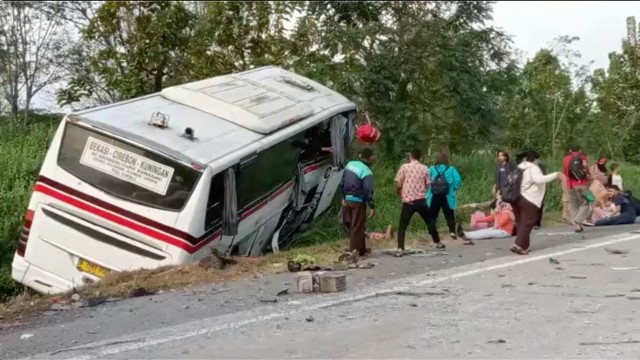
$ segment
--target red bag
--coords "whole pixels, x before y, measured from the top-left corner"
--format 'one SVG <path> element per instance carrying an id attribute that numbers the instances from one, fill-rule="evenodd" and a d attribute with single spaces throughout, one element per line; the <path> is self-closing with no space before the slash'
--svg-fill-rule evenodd
<path id="1" fill-rule="evenodd" d="M 367 113 L 364 114 L 367 120 L 367 124 L 360 125 L 356 130 L 355 136 L 362 142 L 370 144 L 376 142 L 379 138 L 381 134 L 379 130 L 375 126 L 371 124 L 371 122 Z"/>

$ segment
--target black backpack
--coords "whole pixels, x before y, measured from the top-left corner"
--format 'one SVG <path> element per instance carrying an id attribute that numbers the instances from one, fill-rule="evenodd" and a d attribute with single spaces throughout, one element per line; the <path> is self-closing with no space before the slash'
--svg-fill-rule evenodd
<path id="1" fill-rule="evenodd" d="M 438 165 L 434 166 L 437 173 L 436 177 L 433 180 L 430 185 L 431 191 L 433 195 L 447 195 L 449 192 L 449 184 L 446 179 L 444 175 L 447 172 L 448 168 L 447 166 L 442 174 L 438 169 Z"/>
<path id="2" fill-rule="evenodd" d="M 568 167 L 569 177 L 574 180 L 582 180 L 586 179 L 586 174 L 584 166 L 582 157 L 579 155 L 574 155 L 570 160 Z"/>
<path id="3" fill-rule="evenodd" d="M 510 165 L 507 169 L 505 183 L 500 190 L 500 195 L 502 200 L 508 203 L 513 204 L 517 203 L 520 199 L 521 193 L 521 186 L 524 172 L 525 171 L 514 165 Z"/>

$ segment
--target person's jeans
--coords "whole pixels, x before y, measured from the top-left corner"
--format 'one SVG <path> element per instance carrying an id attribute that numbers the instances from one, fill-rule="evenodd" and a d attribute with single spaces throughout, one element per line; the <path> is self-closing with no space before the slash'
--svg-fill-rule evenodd
<path id="1" fill-rule="evenodd" d="M 511 234 L 499 229 L 491 228 L 486 229 L 482 229 L 473 231 L 465 232 L 465 237 L 470 240 L 496 239 L 511 237 Z"/>
<path id="2" fill-rule="evenodd" d="M 620 225 L 635 224 L 636 216 L 635 212 L 628 212 L 626 213 L 622 213 L 616 216 L 611 217 L 599 220 L 595 222 L 594 226 L 605 226 Z"/>

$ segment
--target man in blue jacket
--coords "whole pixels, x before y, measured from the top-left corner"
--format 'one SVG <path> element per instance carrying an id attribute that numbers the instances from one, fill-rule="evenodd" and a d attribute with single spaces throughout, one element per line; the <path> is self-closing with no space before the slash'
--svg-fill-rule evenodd
<path id="1" fill-rule="evenodd" d="M 349 222 L 350 238 L 350 251 L 358 250 L 360 256 L 364 256 L 366 253 L 365 233 L 366 229 L 366 216 L 367 204 L 369 208 L 369 217 L 373 217 L 375 213 L 374 209 L 375 207 L 373 197 L 373 174 L 370 167 L 375 160 L 373 150 L 369 148 L 365 148 L 360 151 L 358 160 L 350 161 L 346 164 L 342 179 L 341 188 L 343 196 L 343 202 L 346 220 Z"/>

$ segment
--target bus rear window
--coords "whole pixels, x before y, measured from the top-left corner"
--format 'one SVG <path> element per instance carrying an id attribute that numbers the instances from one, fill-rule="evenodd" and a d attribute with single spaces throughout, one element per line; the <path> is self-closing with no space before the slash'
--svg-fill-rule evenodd
<path id="1" fill-rule="evenodd" d="M 180 211 L 188 200 L 201 174 L 200 172 L 173 160 L 128 144 L 103 134 L 73 123 L 67 123 L 58 157 L 58 165 L 73 175 L 99 189 L 117 197 L 151 207 L 174 211 Z"/>

